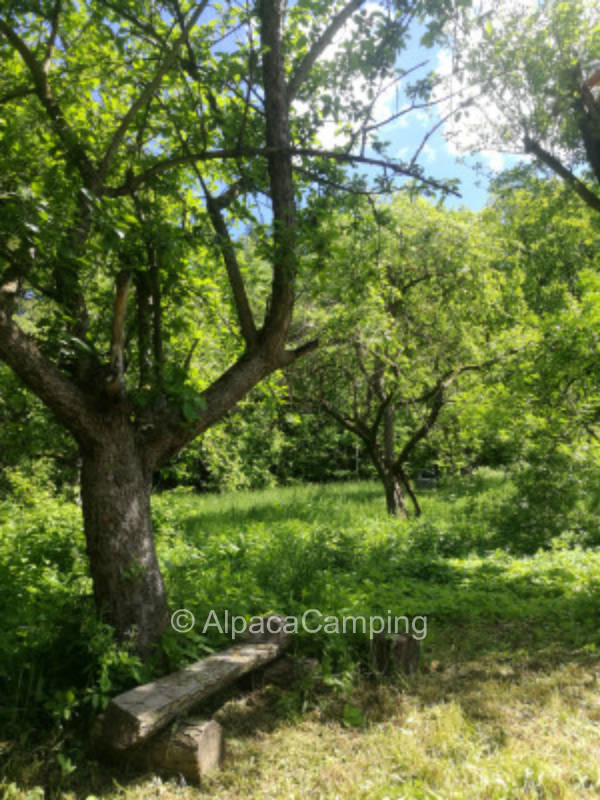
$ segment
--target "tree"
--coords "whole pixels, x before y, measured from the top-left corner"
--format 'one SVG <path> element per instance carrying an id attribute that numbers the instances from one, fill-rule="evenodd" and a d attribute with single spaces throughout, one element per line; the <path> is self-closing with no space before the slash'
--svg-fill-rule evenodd
<path id="1" fill-rule="evenodd" d="M 453 65 L 449 79 L 460 98 L 454 120 L 449 127 L 460 148 L 478 150 L 486 148 L 513 153 L 530 153 L 538 166 L 549 169 L 563 180 L 595 211 L 600 211 L 600 103 L 600 28 L 598 24 L 599 3 L 582 0 L 554 0 L 536 5 L 525 0 L 489 8 L 485 3 L 462 10 L 460 23 L 454 24 L 448 38 Z"/>
<path id="2" fill-rule="evenodd" d="M 312 314 L 327 331 L 318 353 L 291 370 L 293 394 L 301 405 L 325 413 L 362 440 L 385 490 L 388 513 L 405 516 L 405 495 L 409 495 L 417 516 L 421 510 L 410 480 L 410 464 L 459 386 L 507 356 L 516 346 L 520 337 L 518 288 L 504 282 L 502 271 L 503 246 L 495 226 L 466 211 L 451 211 L 430 206 L 423 200 L 399 201 L 370 208 L 363 203 L 333 221 L 336 270 L 317 272 L 319 307 Z"/>
<path id="3" fill-rule="evenodd" d="M 187 5 L 179 2 L 73 2 L 69 0 L 9 0 L 0 17 L 2 172 L 0 231 L 0 357 L 76 440 L 82 459 L 80 496 L 96 604 L 121 637 L 131 635 L 139 652 L 149 654 L 167 624 L 167 604 L 152 537 L 150 499 L 153 471 L 228 412 L 265 376 L 292 363 L 315 346 L 315 342 L 289 339 L 298 265 L 313 231 L 308 224 L 316 180 L 332 188 L 344 182 L 347 164 L 386 169 L 380 185 L 389 189 L 395 178 L 425 178 L 417 166 L 387 159 L 376 139 L 382 124 L 372 117 L 375 101 L 408 73 L 395 65 L 414 17 L 435 11 L 430 33 L 438 29 L 447 5 L 443 2 L 366 4 L 359 0 L 333 4 L 307 0 L 288 6 L 280 0 L 211 8 L 206 0 Z M 258 230 L 271 282 L 261 313 L 250 301 L 235 236 L 241 224 Z M 333 118 L 339 127 L 339 146 L 325 151 L 318 142 L 326 121 Z M 223 297 L 235 316 L 236 344 L 219 332 Z M 416 84 L 404 112 L 416 107 L 423 87 Z M 188 377 L 194 368 L 202 378 L 199 391 Z M 216 321 L 217 331 L 207 335 L 207 323 Z M 351 38 L 338 38 L 351 25 Z M 266 201 L 266 221 L 259 216 Z"/>
<path id="4" fill-rule="evenodd" d="M 512 488 L 499 512 L 500 526 L 511 535 L 514 546 L 533 553 L 559 535 L 579 544 L 598 542 L 598 480 L 600 460 L 600 407 L 598 350 L 600 343 L 598 324 L 600 317 L 600 281 L 597 270 L 600 217 L 557 178 L 542 180 L 519 168 L 498 177 L 492 186 L 491 209 L 501 217 L 505 240 L 507 280 L 519 282 L 523 297 L 523 319 L 530 331 L 528 346 L 521 351 L 518 361 L 497 369 L 493 381 L 485 381 L 474 398 L 466 398 L 459 410 L 463 428 L 468 428 L 480 454 L 484 447 L 496 450 L 511 464 L 510 483 Z"/>
<path id="5" fill-rule="evenodd" d="M 518 429 L 526 419 L 538 436 L 564 444 L 569 442 L 576 448 L 578 442 L 599 441 L 600 399 L 598 392 L 598 350 L 599 278 L 596 267 L 600 244 L 598 215 L 556 179 L 540 180 L 518 170 L 499 177 L 493 185 L 492 205 L 501 216 L 507 244 L 507 262 L 513 275 L 519 274 L 529 326 L 532 331 L 532 345 L 523 356 L 519 369 L 505 376 L 506 384 L 510 386 L 513 423 Z M 527 437 L 521 433 L 519 437 L 526 447 Z M 513 413 L 518 403 L 522 413 Z"/>

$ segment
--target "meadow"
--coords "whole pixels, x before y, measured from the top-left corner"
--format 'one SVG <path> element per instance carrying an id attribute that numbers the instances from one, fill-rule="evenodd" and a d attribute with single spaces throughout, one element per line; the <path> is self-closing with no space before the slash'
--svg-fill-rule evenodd
<path id="1" fill-rule="evenodd" d="M 11 498 L 0 505 L 0 683 L 1 693 L 0 790 L 9 800 L 41 798 L 220 798 L 591 798 L 600 795 L 600 695 L 598 691 L 600 634 L 600 552 L 594 530 L 532 535 L 524 508 L 521 529 L 510 475 L 484 468 L 471 477 L 453 478 L 423 493 L 423 517 L 407 521 L 388 518 L 379 486 L 374 483 L 311 485 L 214 495 L 175 490 L 155 496 L 153 510 L 158 549 L 172 609 L 189 608 L 198 622 L 193 632 L 166 634 L 163 660 L 146 666 L 115 643 L 110 630 L 95 619 L 78 506 L 74 498 L 59 497 L 19 473 L 14 473 Z M 116 692 L 232 643 L 212 625 L 204 634 L 201 622 L 211 613 L 300 615 L 309 608 L 333 615 L 426 615 L 427 635 L 421 643 L 421 663 L 417 675 L 375 679 L 370 666 L 370 642 L 365 635 L 298 632 L 292 653 L 319 659 L 318 673 L 285 690 L 273 687 L 230 691 L 216 715 L 226 728 L 226 765 L 199 789 L 135 772 L 111 770 L 95 761 L 84 740 L 94 717 Z"/>

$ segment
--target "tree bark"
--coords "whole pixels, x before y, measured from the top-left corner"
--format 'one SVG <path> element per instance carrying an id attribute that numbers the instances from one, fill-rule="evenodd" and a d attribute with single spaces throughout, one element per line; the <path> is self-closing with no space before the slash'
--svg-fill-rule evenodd
<path id="1" fill-rule="evenodd" d="M 153 536 L 150 507 L 151 473 L 135 440 L 134 430 L 123 411 L 110 419 L 104 439 L 92 447 L 82 448 L 81 494 L 84 526 L 96 604 L 101 615 L 115 627 L 119 640 L 131 639 L 136 652 L 146 658 L 158 643 L 168 621 L 165 590 L 158 564 Z"/>
<path id="2" fill-rule="evenodd" d="M 398 479 L 393 472 L 386 471 L 382 479 L 384 484 L 386 499 L 386 505 L 388 513 L 393 516 L 401 518 L 405 518 L 407 515 L 402 484 Z"/>
<path id="3" fill-rule="evenodd" d="M 410 498 L 413 505 L 415 516 L 418 517 L 421 515 L 421 509 L 416 495 L 409 481 L 408 477 L 403 471 L 401 479 Z"/>

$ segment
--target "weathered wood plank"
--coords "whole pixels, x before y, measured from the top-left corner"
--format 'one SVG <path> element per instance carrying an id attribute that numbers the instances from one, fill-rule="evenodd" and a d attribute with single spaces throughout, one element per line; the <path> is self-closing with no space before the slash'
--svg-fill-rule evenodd
<path id="1" fill-rule="evenodd" d="M 271 642 L 244 644 L 207 657 L 179 671 L 121 694 L 110 701 L 102 722 L 101 737 L 106 745 L 116 750 L 123 750 L 138 744 L 166 726 L 172 720 L 188 711 L 200 702 L 234 681 L 242 675 L 275 659 L 289 643 L 289 636 L 282 636 Z"/>

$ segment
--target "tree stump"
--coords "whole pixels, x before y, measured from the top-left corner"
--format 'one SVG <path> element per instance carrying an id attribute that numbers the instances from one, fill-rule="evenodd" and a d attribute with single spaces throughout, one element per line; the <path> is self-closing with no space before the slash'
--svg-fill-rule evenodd
<path id="1" fill-rule="evenodd" d="M 221 766 L 224 750 L 222 726 L 214 720 L 191 719 L 184 722 L 176 723 L 170 729 L 160 732 L 144 742 L 125 750 L 112 749 L 101 736 L 103 720 L 101 716 L 96 723 L 91 737 L 99 756 L 112 763 L 123 765 L 132 765 L 140 769 L 167 775 L 183 776 L 188 782 L 198 784 L 207 773 Z"/>
<path id="2" fill-rule="evenodd" d="M 374 672 L 379 675 L 391 675 L 399 673 L 412 674 L 418 670 L 420 650 L 420 641 L 407 634 L 382 634 L 374 635 L 372 643 L 372 667 Z"/>

